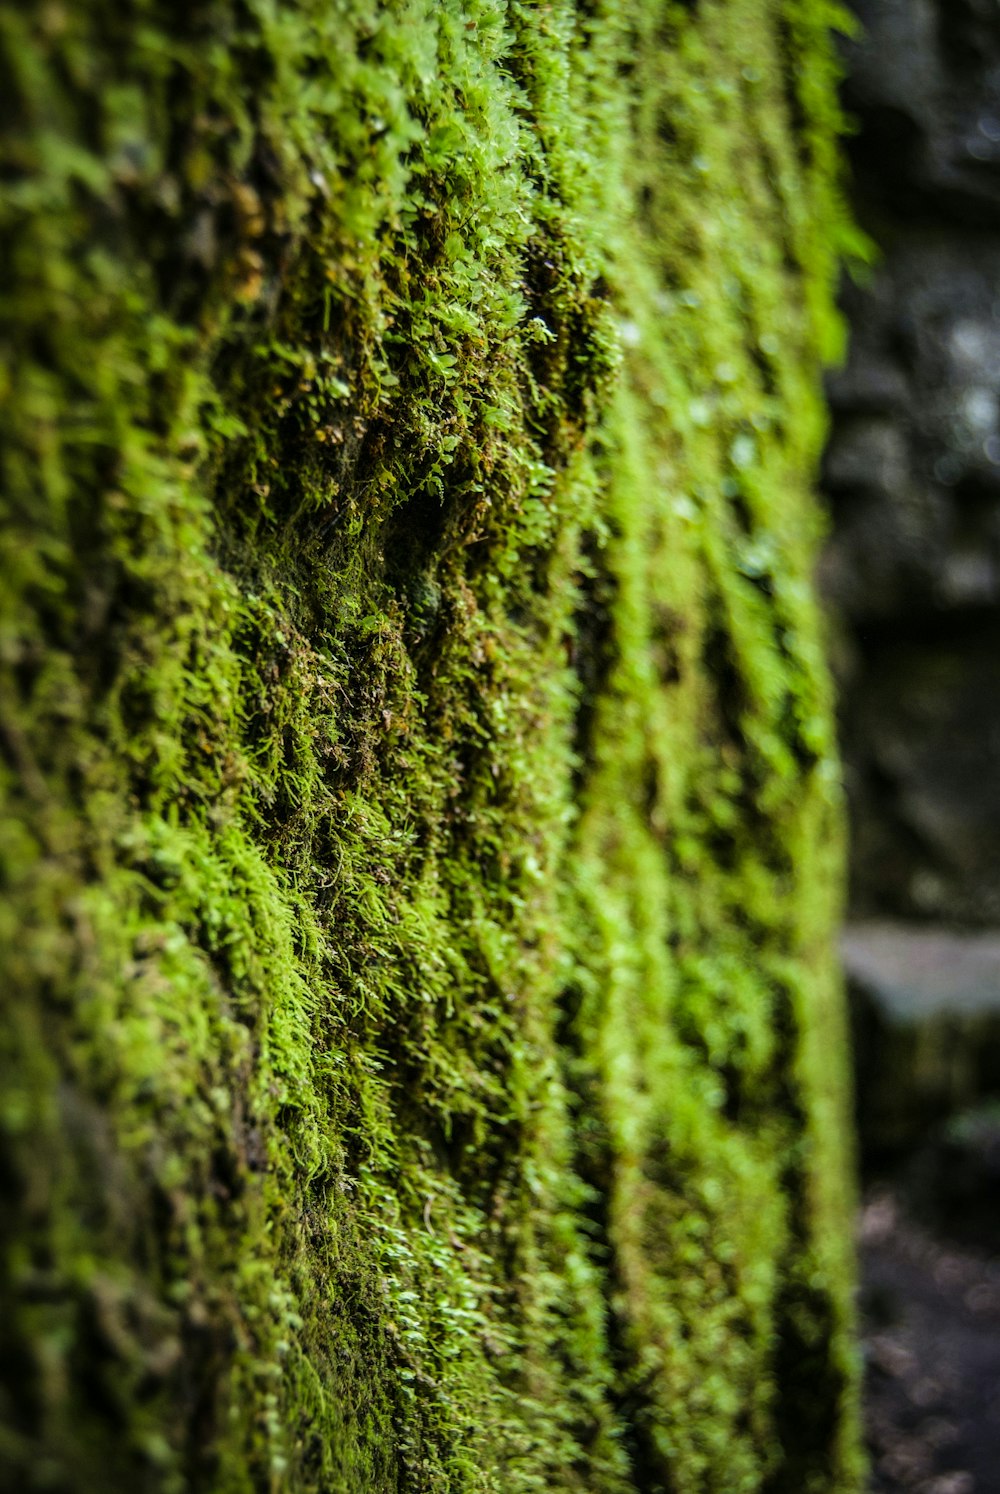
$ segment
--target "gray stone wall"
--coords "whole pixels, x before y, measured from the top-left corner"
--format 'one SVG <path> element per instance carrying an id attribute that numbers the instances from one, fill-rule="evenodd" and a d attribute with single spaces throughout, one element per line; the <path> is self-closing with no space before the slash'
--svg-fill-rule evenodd
<path id="1" fill-rule="evenodd" d="M 850 144 L 858 213 L 882 252 L 868 285 L 847 287 L 845 301 L 852 328 L 850 361 L 830 382 L 834 424 L 824 475 L 834 524 L 821 578 L 838 620 L 844 743 L 853 811 L 852 908 L 855 915 L 992 925 L 1000 922 L 1000 119 L 1000 0 L 856 0 L 863 31 L 847 48 L 846 104 L 860 127 Z"/>

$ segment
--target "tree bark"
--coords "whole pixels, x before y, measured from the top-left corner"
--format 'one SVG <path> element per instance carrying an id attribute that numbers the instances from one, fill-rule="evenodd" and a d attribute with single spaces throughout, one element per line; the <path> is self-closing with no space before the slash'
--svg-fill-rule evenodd
<path id="1" fill-rule="evenodd" d="M 668 1491 L 846 1491 L 857 1487 L 841 997 L 830 947 L 842 891 L 841 802 L 812 569 L 819 526 L 811 488 L 824 425 L 818 373 L 839 339 L 831 288 L 851 231 L 838 197 L 831 7 L 822 0 L 514 4 L 514 0 L 190 0 L 81 0 L 3 10 L 3 593 L 0 599 L 3 1037 L 0 1053 L 0 1483 L 18 1491 Z"/>

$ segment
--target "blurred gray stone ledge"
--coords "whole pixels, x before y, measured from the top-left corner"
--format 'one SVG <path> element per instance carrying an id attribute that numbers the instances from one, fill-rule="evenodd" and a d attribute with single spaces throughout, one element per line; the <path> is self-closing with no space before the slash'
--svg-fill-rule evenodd
<path id="1" fill-rule="evenodd" d="M 858 1109 L 862 1148 L 869 1160 L 889 1160 L 919 1144 L 947 1116 L 1000 1096 L 1000 931 L 958 931 L 952 928 L 873 920 L 849 925 L 842 936 L 842 958 L 851 999 L 856 1063 Z"/>

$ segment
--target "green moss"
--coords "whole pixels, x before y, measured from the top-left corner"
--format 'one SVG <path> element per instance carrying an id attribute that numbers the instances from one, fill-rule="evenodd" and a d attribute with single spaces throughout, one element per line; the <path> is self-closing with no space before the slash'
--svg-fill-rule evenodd
<path id="1" fill-rule="evenodd" d="M 241 0 L 0 6 L 3 279 L 0 926 L 6 1010 L 0 1049 L 0 1483 L 21 1490 L 668 1490 L 846 1491 L 857 1486 L 843 1134 L 844 1038 L 829 943 L 840 891 L 840 805 L 810 568 L 818 531 L 809 488 L 823 429 L 817 367 L 836 347 L 831 283 L 851 233 L 837 201 L 830 6 L 819 0 L 637 0 L 619 5 Z"/>

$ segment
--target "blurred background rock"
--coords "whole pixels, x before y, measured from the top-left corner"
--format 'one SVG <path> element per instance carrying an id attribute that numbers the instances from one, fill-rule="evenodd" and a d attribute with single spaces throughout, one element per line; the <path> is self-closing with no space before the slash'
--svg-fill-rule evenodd
<path id="1" fill-rule="evenodd" d="M 853 847 L 845 961 L 854 1011 L 861 1163 L 866 1191 L 862 1243 L 873 1489 L 943 1494 L 1000 1492 L 1000 1021 L 1000 0 L 853 0 L 863 30 L 846 47 L 845 104 L 857 127 L 849 144 L 857 215 L 881 251 L 868 283 L 844 288 L 851 338 L 848 364 L 829 381 L 833 421 L 824 474 L 833 525 L 821 577 L 834 621 Z"/>

